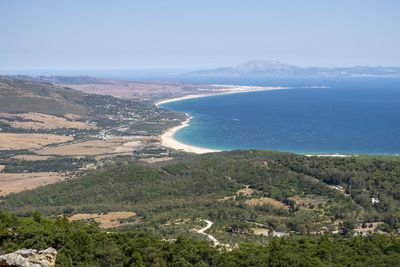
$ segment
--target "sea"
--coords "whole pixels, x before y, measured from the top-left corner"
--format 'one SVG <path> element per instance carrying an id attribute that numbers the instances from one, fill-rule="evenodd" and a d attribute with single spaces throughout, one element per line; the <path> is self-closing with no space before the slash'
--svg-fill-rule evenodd
<path id="1" fill-rule="evenodd" d="M 183 128 L 176 133 L 174 138 L 181 142 L 194 146 L 221 150 L 250 149 L 262 149 L 293 152 L 301 154 L 400 154 L 400 78 L 375 78 L 371 77 L 343 78 L 300 78 L 226 77 L 176 77 L 175 80 L 200 83 L 245 85 L 254 86 L 277 86 L 290 87 L 286 89 L 221 95 L 177 101 L 163 104 L 162 108 L 188 113 L 192 117 L 188 127 Z"/>

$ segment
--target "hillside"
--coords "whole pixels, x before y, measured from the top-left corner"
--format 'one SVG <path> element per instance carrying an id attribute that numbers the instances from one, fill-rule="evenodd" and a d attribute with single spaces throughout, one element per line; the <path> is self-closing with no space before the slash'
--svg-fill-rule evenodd
<path id="1" fill-rule="evenodd" d="M 112 121 L 118 120 L 118 117 L 125 117 L 138 115 L 143 116 L 150 116 L 157 110 L 151 102 L 119 99 L 108 95 L 87 94 L 67 87 L 54 85 L 49 83 L 15 79 L 3 76 L 0 76 L 0 112 L 7 113 L 18 113 L 33 112 L 59 116 L 64 116 L 70 114 L 75 115 L 79 118 L 84 119 L 89 119 L 100 122 L 106 125 L 113 125 Z"/>
<path id="2" fill-rule="evenodd" d="M 309 157 L 288 153 L 261 151 L 234 151 L 191 157 L 150 167 L 124 161 L 113 162 L 99 170 L 93 171 L 82 177 L 3 197 L 0 206 L 0 210 L 8 210 L 24 216 L 31 214 L 36 209 L 48 216 L 83 214 L 93 214 L 117 211 L 135 212 L 136 216 L 120 220 L 123 229 L 129 229 L 150 233 L 156 233 L 166 238 L 175 238 L 180 234 L 202 239 L 208 239 L 192 231 L 205 226 L 203 220 L 211 220 L 214 224 L 209 232 L 222 243 L 232 245 L 243 241 L 259 243 L 267 242 L 265 235 L 273 236 L 327 233 L 347 233 L 353 231 L 364 233 L 373 232 L 379 230 L 397 235 L 400 227 L 399 197 L 400 187 L 400 160 L 396 157 L 367 157 L 337 158 Z M 379 201 L 372 203 L 372 198 Z"/>
<path id="3" fill-rule="evenodd" d="M 90 110 L 79 102 L 87 96 L 79 92 L 65 88 L 59 87 L 44 83 L 40 83 L 18 80 L 0 76 L 0 112 L 11 113 L 34 112 L 56 115 L 63 115 L 69 113 L 85 117 L 88 117 Z"/>
<path id="4" fill-rule="evenodd" d="M 88 94 L 109 95 L 122 99 L 150 100 L 154 101 L 184 96 L 184 95 L 211 94 L 222 93 L 233 88 L 236 90 L 237 86 L 227 85 L 199 84 L 186 82 L 160 81 L 147 81 L 143 82 L 127 80 L 109 79 L 97 77 L 79 76 L 38 76 L 14 75 L 9 78 L 35 82 L 54 83 L 60 86 L 68 87 L 80 92 Z"/>
<path id="5" fill-rule="evenodd" d="M 204 241 L 198 241 L 180 236 L 175 240 L 165 241 L 156 236 L 132 231 L 123 232 L 103 232 L 96 225 L 86 226 L 75 222 L 71 223 L 65 218 L 59 218 L 52 220 L 41 217 L 39 213 L 35 213 L 33 218 L 20 218 L 5 212 L 0 212 L 0 230 L 2 234 L 0 241 L 0 254 L 11 252 L 28 246 L 40 250 L 51 246 L 57 250 L 56 266 L 250 266 L 395 266 L 400 260 L 399 239 L 389 236 L 375 234 L 368 237 L 345 238 L 339 237 L 318 237 L 314 238 L 306 237 L 286 239 L 274 239 L 268 245 L 262 246 L 247 244 L 242 244 L 230 251 L 211 247 Z"/>
<path id="6" fill-rule="evenodd" d="M 167 150 L 161 146 L 158 136 L 170 128 L 177 125 L 186 118 L 185 114 L 157 108 L 151 101 L 125 100 L 105 95 L 87 94 L 67 87 L 57 86 L 47 83 L 22 80 L 0 76 L 0 195 L 32 188 L 74 176 L 74 172 L 79 172 L 105 158 L 118 157 L 153 158 L 155 154 L 160 158 Z"/>

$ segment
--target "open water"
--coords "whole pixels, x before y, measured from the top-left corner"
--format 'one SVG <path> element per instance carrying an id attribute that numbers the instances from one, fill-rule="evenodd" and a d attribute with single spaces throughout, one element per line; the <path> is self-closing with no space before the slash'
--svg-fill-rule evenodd
<path id="1" fill-rule="evenodd" d="M 266 86 L 290 86 L 294 89 L 244 93 L 215 96 L 172 102 L 160 105 L 164 108 L 189 113 L 193 118 L 188 126 L 177 132 L 174 137 L 181 142 L 201 147 L 224 150 L 243 149 L 264 149 L 302 153 L 314 153 L 323 154 L 328 153 L 365 154 L 400 154 L 400 78 L 353 78 L 331 79 L 265 80 L 258 78 L 241 80 L 237 78 L 226 78 L 218 80 L 201 80 L 196 82 Z M 301 88 L 311 86 L 327 86 L 330 88 Z"/>

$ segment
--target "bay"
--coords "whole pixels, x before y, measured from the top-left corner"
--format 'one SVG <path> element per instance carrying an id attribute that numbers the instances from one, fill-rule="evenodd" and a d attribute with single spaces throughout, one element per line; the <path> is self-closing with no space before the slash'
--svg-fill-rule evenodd
<path id="1" fill-rule="evenodd" d="M 400 78 L 358 78 L 315 80 L 309 79 L 293 80 L 289 83 L 285 80 L 274 79 L 273 82 L 259 78 L 231 81 L 227 77 L 222 83 L 229 84 L 268 86 L 290 85 L 294 89 L 288 89 L 214 96 L 164 103 L 161 107 L 188 113 L 193 117 L 188 127 L 183 128 L 175 134 L 174 138 L 186 144 L 207 148 L 223 150 L 244 149 L 264 149 L 302 153 L 331 154 L 335 153 L 356 154 L 400 154 Z M 330 88 L 301 88 L 305 86 L 327 86 Z"/>

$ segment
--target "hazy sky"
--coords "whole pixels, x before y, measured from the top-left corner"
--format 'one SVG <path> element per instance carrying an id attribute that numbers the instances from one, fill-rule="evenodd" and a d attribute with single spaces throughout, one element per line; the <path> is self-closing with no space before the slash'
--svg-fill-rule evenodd
<path id="1" fill-rule="evenodd" d="M 333 0 L 251 1 L 219 0 L 183 1 L 165 0 L 156 1 L 90 0 L 48 0 L 0 0 L 0 69 L 7 69 L 98 68 L 102 69 L 123 68 L 199 68 L 235 65 L 253 59 L 277 60 L 285 63 L 303 66 L 332 66 L 377 65 L 400 66 L 400 0 Z"/>

